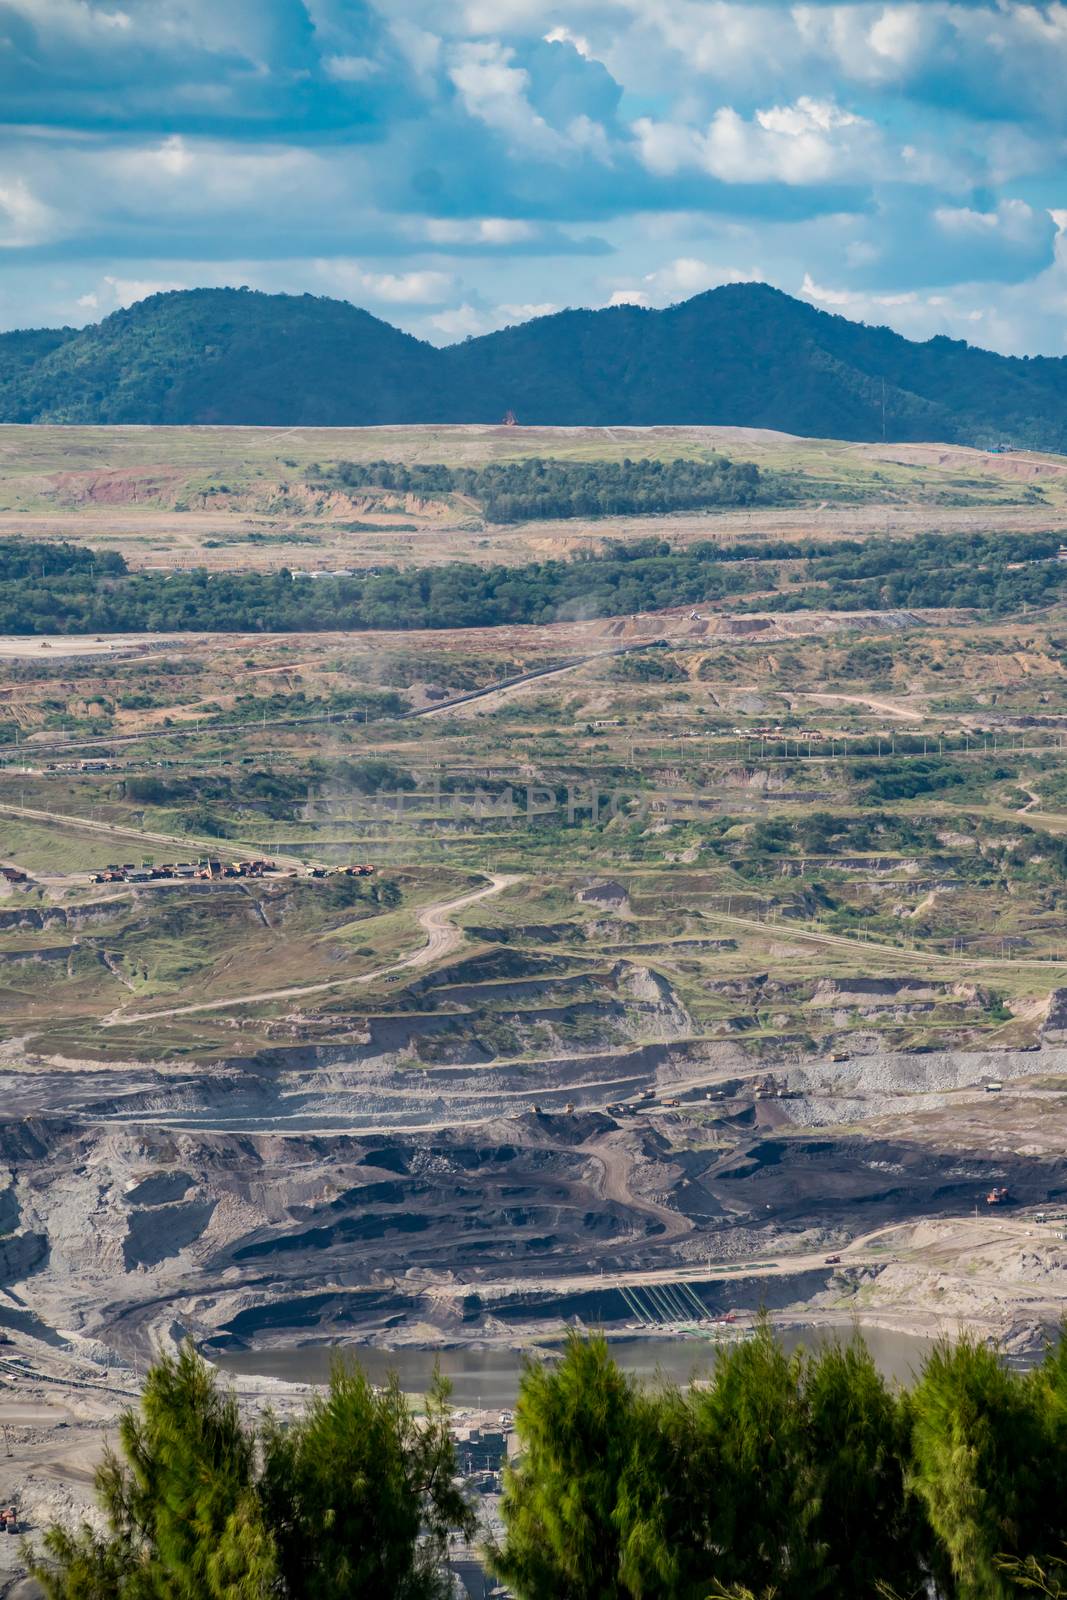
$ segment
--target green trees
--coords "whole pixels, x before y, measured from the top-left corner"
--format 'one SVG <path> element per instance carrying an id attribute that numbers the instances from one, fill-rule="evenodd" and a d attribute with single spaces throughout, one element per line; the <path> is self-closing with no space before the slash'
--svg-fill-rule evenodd
<path id="1" fill-rule="evenodd" d="M 1061 1342 L 1032 1374 L 1015 1375 L 988 1349 L 964 1339 L 954 1347 L 942 1344 L 928 1360 L 913 1398 L 913 1476 L 931 1527 L 950 1567 L 957 1600 L 1005 1600 L 1016 1592 L 1027 1561 L 1055 1573 L 1067 1544 L 1067 1504 L 1063 1496 L 1067 1459 L 1067 1362 Z"/>
<path id="2" fill-rule="evenodd" d="M 488 520 L 505 523 L 534 518 L 560 518 L 629 514 L 653 514 L 706 506 L 778 503 L 799 497 L 804 488 L 779 474 L 765 474 L 754 464 L 716 456 L 708 459 L 567 460 L 532 457 L 474 467 L 380 461 L 365 463 L 342 461 L 322 478 L 320 469 L 311 475 L 320 487 L 375 488 L 429 495 L 460 493 L 479 502 Z"/>
<path id="3" fill-rule="evenodd" d="M 187 1345 L 176 1358 L 161 1357 L 146 1378 L 140 1415 L 127 1411 L 120 1423 L 121 1456 L 109 1451 L 97 1474 L 97 1495 L 108 1522 L 108 1534 L 98 1537 L 86 1526 L 76 1536 L 51 1528 L 43 1540 L 49 1561 L 33 1563 L 33 1572 L 50 1600 L 241 1600 L 263 1600 L 275 1590 L 276 1558 L 255 1487 L 253 1438 L 241 1424 L 235 1400 L 218 1392 L 208 1368 Z"/>
<path id="4" fill-rule="evenodd" d="M 767 609 L 770 590 L 776 609 L 879 610 L 960 604 L 999 613 L 1053 600 L 1067 582 L 1067 566 L 1055 560 L 1058 535 L 920 535 L 906 540 L 878 537 L 834 545 L 767 541 L 729 546 L 703 542 L 680 550 L 649 538 L 626 544 L 608 541 L 599 555 L 510 566 L 454 562 L 437 566 L 314 578 L 298 572 L 128 572 L 122 559 L 71 546 L 12 540 L 0 549 L 0 631 L 14 634 L 200 630 L 273 632 L 342 629 L 448 629 L 586 618 L 729 600 L 741 608 Z M 371 716 L 396 714 L 407 706 L 393 691 L 365 688 L 333 694 L 328 703 L 305 698 L 303 691 L 275 697 L 240 696 L 224 721 L 355 708 Z M 785 585 L 777 561 L 806 561 L 803 586 Z"/>
<path id="5" fill-rule="evenodd" d="M 861 1340 L 788 1354 L 766 1324 L 748 1340 L 719 1350 L 707 1379 L 687 1387 L 639 1385 L 620 1370 L 603 1338 L 571 1335 L 559 1363 L 527 1366 L 515 1415 L 521 1456 L 505 1474 L 502 1536 L 486 1553 L 491 1567 L 519 1600 L 979 1600 L 1009 1600 L 1026 1593 L 1067 1597 L 1067 1344 L 1062 1342 L 1030 1373 L 1013 1373 L 992 1350 L 967 1340 L 935 1348 L 911 1391 L 890 1390 Z M 96 1478 L 107 1531 L 50 1529 L 29 1564 L 49 1600 L 448 1600 L 447 1553 L 452 1537 L 473 1538 L 476 1520 L 457 1477 L 444 1385 L 436 1379 L 421 1418 L 413 1417 L 396 1382 L 375 1390 L 358 1370 L 335 1367 L 329 1387 L 298 1420 L 250 1428 L 189 1346 L 151 1368 L 139 1411 L 122 1417 L 119 1454 L 108 1454 Z"/>
<path id="6" fill-rule="evenodd" d="M 779 1600 L 814 1600 L 818 1596 L 873 1600 L 885 1581 L 910 1595 L 924 1580 L 921 1527 L 904 1480 L 905 1425 L 899 1408 L 862 1344 L 788 1357 L 767 1326 L 753 1338 L 720 1352 L 707 1387 L 647 1393 L 636 1390 L 611 1359 L 605 1341 L 572 1339 L 558 1368 L 530 1367 L 525 1374 L 515 1422 L 524 1454 L 508 1478 L 503 1505 L 505 1538 L 491 1554 L 493 1569 L 526 1600 L 705 1600 L 713 1588 L 772 1594 Z"/>
<path id="7" fill-rule="evenodd" d="M 524 1454 L 521 1466 L 507 1474 L 503 1510 L 508 1537 L 493 1555 L 494 1569 L 526 1600 L 625 1600 L 639 1592 L 626 1582 L 624 1558 L 626 1479 L 635 1465 L 639 1439 L 639 1401 L 634 1387 L 611 1358 L 604 1338 L 585 1340 L 573 1335 L 557 1368 L 527 1367 L 515 1419 Z"/>
<path id="8" fill-rule="evenodd" d="M 438 1379 L 429 1395 L 424 1423 L 415 1422 L 395 1377 L 386 1389 L 376 1392 L 361 1372 L 335 1367 L 327 1396 L 314 1400 L 302 1421 L 287 1429 L 271 1423 L 265 1437 L 264 1501 L 277 1541 L 285 1594 L 324 1600 L 348 1600 L 385 1596 L 400 1600 L 443 1600 L 451 1593 L 443 1568 L 449 1540 L 454 1533 L 474 1534 L 474 1517 L 461 1491 L 454 1485 L 455 1457 L 447 1420 L 447 1390 Z"/>
<path id="9" fill-rule="evenodd" d="M 109 1452 L 97 1474 L 97 1497 L 108 1522 L 105 1535 L 85 1526 L 74 1535 L 54 1526 L 44 1535 L 42 1556 L 29 1553 L 29 1567 L 50 1600 L 379 1600 L 433 1600 L 448 1593 L 443 1560 L 451 1535 L 473 1533 L 473 1514 L 454 1483 L 455 1459 L 447 1422 L 445 1389 L 435 1383 L 424 1424 L 415 1421 L 397 1385 L 376 1393 L 361 1375 L 336 1366 L 327 1396 L 316 1400 L 302 1419 L 287 1427 L 269 1418 L 260 1438 L 242 1423 L 234 1398 L 221 1394 L 207 1365 L 186 1345 L 176 1358 L 163 1357 L 149 1370 L 139 1413 L 127 1412 L 120 1423 L 120 1455 Z"/>

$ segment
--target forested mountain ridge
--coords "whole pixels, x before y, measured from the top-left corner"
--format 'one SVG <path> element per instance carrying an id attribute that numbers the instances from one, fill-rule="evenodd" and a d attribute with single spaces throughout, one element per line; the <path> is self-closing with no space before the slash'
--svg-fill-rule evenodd
<path id="1" fill-rule="evenodd" d="M 263 295 L 249 291 L 205 289 L 157 294 L 80 331 L 64 330 L 57 345 L 27 365 L 19 334 L 0 335 L 0 422 L 331 425 L 346 421 L 371 424 L 407 420 L 411 405 L 433 392 L 438 351 L 344 301 L 309 296 Z"/>
<path id="2" fill-rule="evenodd" d="M 631 306 L 560 312 L 439 350 L 340 300 L 227 289 L 203 289 L 157 294 L 82 330 L 44 330 L 0 335 L 0 422 L 330 425 L 436 422 L 495 422 L 512 409 L 521 422 L 566 425 L 737 424 L 855 440 L 929 440 L 1067 451 L 1067 357 L 1009 358 L 939 336 L 923 344 L 819 310 L 765 285 L 736 283 L 660 311 Z"/>

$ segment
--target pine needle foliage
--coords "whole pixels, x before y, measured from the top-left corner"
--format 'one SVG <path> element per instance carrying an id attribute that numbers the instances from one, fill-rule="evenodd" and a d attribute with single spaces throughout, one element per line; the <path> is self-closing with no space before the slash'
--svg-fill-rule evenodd
<path id="1" fill-rule="evenodd" d="M 585 1339 L 572 1332 L 563 1359 L 552 1369 L 530 1362 L 525 1368 L 516 1413 L 516 1427 L 524 1452 L 522 1465 L 506 1473 L 503 1506 L 507 1535 L 505 1543 L 491 1551 L 493 1570 L 525 1600 L 633 1600 L 638 1593 L 624 1578 L 619 1517 L 624 1482 L 637 1446 L 637 1399 L 634 1383 L 618 1369 L 602 1336 Z"/>
<path id="2" fill-rule="evenodd" d="M 269 1421 L 265 1439 L 265 1501 L 271 1526 L 275 1529 L 286 1594 L 324 1600 L 434 1600 L 452 1594 L 444 1569 L 448 1545 L 453 1534 L 474 1535 L 474 1515 L 462 1492 L 455 1487 L 456 1459 L 448 1424 L 448 1387 L 437 1372 L 427 1400 L 425 1422 L 416 1421 L 394 1375 L 387 1388 L 376 1390 L 360 1370 L 337 1361 L 326 1396 L 315 1399 L 303 1419 L 288 1429 Z"/>
<path id="3" fill-rule="evenodd" d="M 997 1352 L 968 1338 L 934 1347 L 912 1391 L 889 1389 L 860 1339 L 789 1354 L 764 1320 L 749 1340 L 717 1350 L 709 1376 L 688 1386 L 638 1384 L 619 1369 L 604 1337 L 571 1334 L 559 1362 L 526 1364 L 515 1414 L 521 1454 L 505 1475 L 502 1537 L 486 1552 L 491 1567 L 519 1600 L 1014 1600 L 1026 1593 L 1067 1600 L 1067 1343 L 1061 1338 L 1030 1373 L 1014 1372 Z M 269 1416 L 254 1430 L 190 1346 L 152 1366 L 139 1408 L 121 1417 L 118 1451 L 107 1453 L 95 1480 L 106 1529 L 52 1527 L 25 1557 L 47 1600 L 448 1600 L 450 1540 L 472 1540 L 476 1519 L 457 1476 L 446 1385 L 437 1373 L 422 1417 L 414 1416 L 396 1380 L 377 1390 L 356 1367 L 336 1364 L 328 1388 L 292 1423 Z"/>
<path id="4" fill-rule="evenodd" d="M 414 1417 L 396 1382 L 376 1392 L 360 1372 L 335 1366 L 327 1394 L 315 1400 L 304 1417 L 287 1428 L 269 1417 L 261 1435 L 241 1421 L 235 1397 L 222 1391 L 211 1368 L 187 1344 L 176 1357 L 161 1356 L 148 1372 L 139 1409 L 121 1417 L 118 1452 L 108 1452 L 96 1475 L 96 1492 L 108 1529 L 100 1534 L 86 1524 L 73 1534 L 56 1525 L 46 1530 L 39 1553 L 23 1545 L 28 1567 L 50 1600 L 340 1600 L 430 1600 L 450 1594 L 444 1559 L 452 1534 L 472 1535 L 472 1511 L 455 1483 L 456 1461 L 447 1421 L 447 1388 L 438 1378 L 428 1399 L 425 1425 Z"/>
<path id="5" fill-rule="evenodd" d="M 923 1500 L 930 1525 L 949 1562 L 956 1600 L 1005 1600 L 1017 1593 L 1026 1563 L 1042 1566 L 1049 1551 L 1062 1548 L 1067 1536 L 1067 1505 L 1063 1493 L 1067 1463 L 1067 1359 L 1062 1342 L 1049 1350 L 1043 1363 L 1027 1375 L 1011 1372 L 995 1352 L 965 1337 L 953 1346 L 943 1341 L 927 1360 L 913 1398 L 912 1472 L 915 1489 Z"/>
<path id="6" fill-rule="evenodd" d="M 254 1482 L 254 1440 L 241 1423 L 235 1399 L 220 1392 L 207 1366 L 187 1344 L 176 1357 L 162 1356 L 149 1371 L 143 1390 L 140 1413 L 126 1411 L 119 1422 L 120 1455 L 109 1450 L 96 1476 L 97 1498 L 107 1517 L 109 1536 L 96 1536 L 87 1526 L 73 1537 L 53 1528 L 44 1537 L 48 1560 L 32 1569 L 50 1600 L 238 1600 L 264 1600 L 275 1591 L 276 1564 L 272 1540 L 263 1521 Z"/>

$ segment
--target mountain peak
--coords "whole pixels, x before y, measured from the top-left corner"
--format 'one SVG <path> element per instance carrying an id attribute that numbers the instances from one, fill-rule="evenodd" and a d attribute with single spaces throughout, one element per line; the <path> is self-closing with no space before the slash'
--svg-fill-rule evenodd
<path id="1" fill-rule="evenodd" d="M 164 290 L 83 330 L 40 330 L 0 335 L 0 420 L 12 422 L 322 425 L 493 421 L 513 409 L 522 422 L 565 425 L 737 424 L 826 437 L 942 440 L 983 445 L 1006 441 L 1052 450 L 1067 450 L 1067 357 L 1025 363 L 940 337 L 921 343 L 820 310 L 762 282 L 727 283 L 660 311 L 632 306 L 562 311 L 438 350 L 346 301 L 305 294 L 270 294 L 247 288 Z"/>

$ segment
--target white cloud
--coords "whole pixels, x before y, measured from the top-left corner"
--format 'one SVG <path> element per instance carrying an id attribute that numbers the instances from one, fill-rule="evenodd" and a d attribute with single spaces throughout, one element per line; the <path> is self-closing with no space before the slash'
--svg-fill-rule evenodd
<path id="1" fill-rule="evenodd" d="M 129 279 L 106 274 L 103 283 L 109 309 L 124 308 L 153 295 L 188 288 L 191 284 L 176 280 Z M 92 300 L 97 301 L 98 297 L 94 295 Z"/>
<path id="2" fill-rule="evenodd" d="M 895 294 L 870 294 L 844 289 L 837 289 L 817 284 L 809 273 L 805 272 L 800 293 L 819 304 L 836 308 L 858 308 L 857 314 L 862 316 L 864 310 L 874 307 L 881 308 L 896 308 L 918 304 L 921 298 L 914 290 Z"/>
<path id="3" fill-rule="evenodd" d="M 580 114 L 569 121 L 566 131 L 568 140 L 575 150 L 590 155 L 605 165 L 611 165 L 613 160 L 611 147 L 607 132 L 603 125 L 584 114 Z"/>
<path id="4" fill-rule="evenodd" d="M 870 126 L 858 115 L 840 108 L 832 101 L 820 101 L 808 96 L 801 96 L 794 105 L 777 107 L 756 111 L 756 120 L 762 128 L 769 132 L 782 134 L 795 139 L 805 137 L 813 132 L 828 133 L 838 128 Z"/>
<path id="5" fill-rule="evenodd" d="M 159 218 L 174 210 L 203 214 L 221 210 L 231 217 L 235 207 L 245 211 L 254 210 L 268 194 L 273 206 L 292 204 L 303 210 L 310 199 L 324 204 L 338 194 L 343 175 L 324 153 L 281 144 L 235 145 L 219 139 L 195 139 L 174 134 L 155 144 L 132 143 L 114 148 L 104 145 L 73 152 L 65 177 L 73 180 L 73 191 L 89 183 L 99 194 L 116 185 L 125 205 Z"/>
<path id="6" fill-rule="evenodd" d="M 588 59 L 592 57 L 593 53 L 588 39 L 581 35 L 574 34 L 567 26 L 558 25 L 543 36 L 545 42 L 549 43 L 560 42 L 570 44 L 579 54 Z"/>
<path id="7" fill-rule="evenodd" d="M 193 163 L 193 157 L 185 142 L 180 135 L 172 135 L 163 141 L 157 151 L 147 153 L 146 159 L 155 161 L 163 172 L 173 176 L 179 176 L 189 171 Z"/>
<path id="8" fill-rule="evenodd" d="M 457 340 L 487 331 L 494 324 L 482 312 L 472 305 L 466 303 L 436 314 L 429 318 L 430 325 L 448 338 Z"/>
<path id="9" fill-rule="evenodd" d="M 129 13 L 117 7 L 104 7 L 91 4 L 86 0 L 8 0 L 6 9 L 24 18 L 26 22 L 42 32 L 64 34 L 85 41 L 94 36 L 113 37 L 132 28 L 132 19 Z"/>
<path id="10" fill-rule="evenodd" d="M 881 136 L 872 123 L 830 101 L 801 95 L 794 104 L 758 110 L 750 121 L 729 106 L 718 108 L 706 130 L 641 118 L 634 125 L 641 160 L 651 172 L 666 177 L 693 166 L 726 183 L 780 182 L 795 186 L 871 177 L 886 166 Z"/>
<path id="11" fill-rule="evenodd" d="M 434 244 L 473 244 L 505 246 L 534 239 L 537 231 L 533 224 L 521 219 L 489 217 L 469 219 L 444 219 L 430 218 L 425 221 L 425 235 Z"/>
<path id="12" fill-rule="evenodd" d="M 939 0 L 924 4 L 873 5 L 868 3 L 825 6 L 797 5 L 792 12 L 799 47 L 816 59 L 820 57 L 856 81 L 877 84 L 898 81 L 920 66 L 934 52 L 948 7 Z"/>
<path id="13" fill-rule="evenodd" d="M 983 347 L 1011 353 L 1026 345 L 1025 327 L 1028 315 L 1024 300 L 1033 294 L 1033 288 L 1007 290 L 996 300 L 990 300 L 988 286 L 977 284 L 958 285 L 949 293 L 866 294 L 818 285 L 806 274 L 802 293 L 818 305 L 872 325 L 889 325 L 909 339 L 925 340 L 941 333 Z"/>
<path id="14" fill-rule="evenodd" d="M 468 42 L 455 48 L 449 76 L 469 114 L 508 138 L 517 149 L 552 156 L 558 155 L 563 147 L 561 138 L 534 109 L 527 97 L 530 81 L 525 68 L 513 66 L 514 51 L 495 40 Z"/>
<path id="15" fill-rule="evenodd" d="M 947 234 L 981 236 L 995 234 L 1013 241 L 1029 242 L 1036 230 L 1044 231 L 1048 228 L 1043 213 L 1037 212 L 1025 202 L 1017 199 L 1003 199 L 993 211 L 980 211 L 967 207 L 939 207 L 934 210 L 936 224 Z"/>
<path id="16" fill-rule="evenodd" d="M 921 7 L 915 4 L 900 6 L 886 6 L 869 28 L 867 38 L 874 55 L 899 70 L 908 66 L 921 55 L 925 39 L 924 21 Z"/>
<path id="17" fill-rule="evenodd" d="M 324 68 L 328 76 L 338 81 L 357 83 L 364 82 L 381 72 L 381 64 L 371 58 L 355 55 L 336 55 L 325 58 Z"/>
<path id="18" fill-rule="evenodd" d="M 398 304 L 433 304 L 442 302 L 453 290 L 454 282 L 449 274 L 432 270 L 416 270 L 403 273 L 367 273 L 362 275 L 362 285 L 367 293 L 381 300 Z"/>
<path id="19" fill-rule="evenodd" d="M 757 280 L 761 274 L 754 271 L 716 265 L 699 258 L 686 256 L 674 258 L 641 277 L 640 281 L 614 287 L 605 303 L 609 306 L 631 305 L 645 307 L 670 304 L 724 284 Z"/>
<path id="20" fill-rule="evenodd" d="M 879 247 L 869 240 L 856 239 L 849 242 L 845 249 L 845 259 L 847 266 L 853 269 L 870 266 L 877 262 L 880 258 L 882 253 Z"/>
<path id="21" fill-rule="evenodd" d="M 504 303 L 489 307 L 467 301 L 429 316 L 427 320 L 428 328 L 450 341 L 455 341 L 558 312 L 562 308 L 554 302 Z"/>
<path id="22" fill-rule="evenodd" d="M 657 297 L 686 298 L 723 284 L 753 281 L 759 274 L 732 267 L 721 268 L 697 258 L 681 257 L 673 260 L 646 276 L 644 281 L 649 284 Z"/>
<path id="23" fill-rule="evenodd" d="M 714 269 L 699 258 L 677 258 L 662 268 L 647 276 L 645 281 L 654 285 L 658 291 L 686 296 L 703 292 L 722 280 Z"/>
<path id="24" fill-rule="evenodd" d="M 497 309 L 511 322 L 522 322 L 554 314 L 560 310 L 560 306 L 552 302 L 518 304 L 504 303 Z"/>
<path id="25" fill-rule="evenodd" d="M 316 274 L 329 285 L 331 292 L 357 301 L 368 298 L 392 305 L 435 305 L 443 303 L 455 290 L 455 281 L 450 274 L 430 269 L 420 269 L 397 273 L 368 271 L 360 263 L 346 259 L 321 259 L 314 263 Z"/>
<path id="26" fill-rule="evenodd" d="M 22 177 L 0 178 L 0 248 L 11 249 L 38 244 L 56 236 L 62 231 L 58 214 L 35 194 Z"/>
<path id="27" fill-rule="evenodd" d="M 405 18 L 395 17 L 390 20 L 390 31 L 393 40 L 410 67 L 424 92 L 432 92 L 433 76 L 439 65 L 442 52 L 442 40 L 438 34 L 417 26 Z"/>

